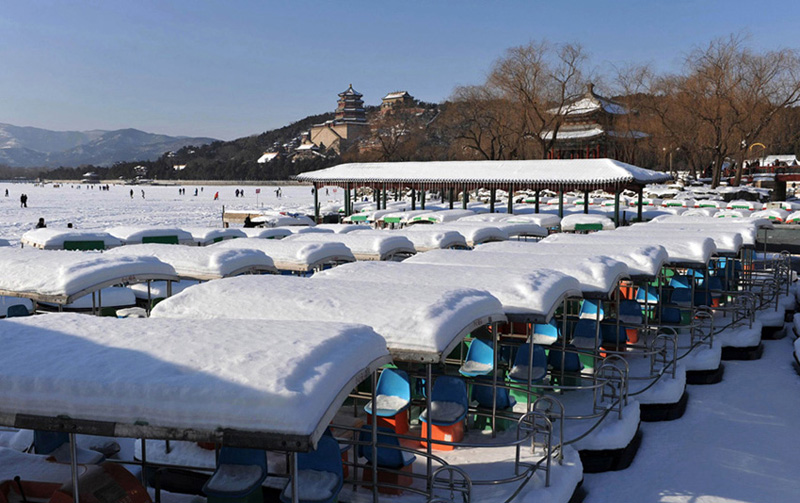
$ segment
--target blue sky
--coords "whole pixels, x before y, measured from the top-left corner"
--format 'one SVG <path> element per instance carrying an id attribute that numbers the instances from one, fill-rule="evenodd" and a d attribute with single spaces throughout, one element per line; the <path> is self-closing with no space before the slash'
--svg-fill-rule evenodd
<path id="1" fill-rule="evenodd" d="M 369 104 L 378 104 L 387 91 L 404 90 L 425 101 L 446 100 L 456 85 L 481 83 L 492 64 L 509 47 L 544 38 L 554 42 L 577 42 L 585 47 L 598 71 L 631 63 L 649 63 L 661 71 L 679 71 L 684 55 L 694 47 L 730 33 L 749 33 L 749 45 L 758 50 L 799 46 L 796 22 L 800 9 L 795 0 L 768 0 L 763 2 L 678 0 L 530 1 L 306 1 L 284 2 L 252 1 L 165 1 L 135 0 L 57 1 L 24 0 L 5 2 L 0 12 L 0 122 L 59 130 L 117 129 L 131 127 L 157 133 L 230 139 L 256 134 L 335 107 L 336 94 L 352 83 Z"/>

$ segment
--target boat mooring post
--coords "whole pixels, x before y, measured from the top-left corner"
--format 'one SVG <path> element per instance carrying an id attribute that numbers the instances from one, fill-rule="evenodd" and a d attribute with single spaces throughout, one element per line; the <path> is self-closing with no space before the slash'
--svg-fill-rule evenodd
<path id="1" fill-rule="evenodd" d="M 643 196 L 643 187 L 641 186 L 639 187 L 638 196 L 637 221 L 642 223 L 642 216 L 643 210 L 642 212 Z"/>
<path id="2" fill-rule="evenodd" d="M 79 493 L 78 469 L 77 456 L 76 434 L 71 432 L 69 433 L 70 451 L 70 458 L 72 485 L 72 490 L 73 502 L 80 502 Z"/>
<path id="3" fill-rule="evenodd" d="M 420 206 L 423 211 L 425 209 L 426 197 L 426 190 L 424 184 L 422 184 L 420 190 Z"/>
<path id="4" fill-rule="evenodd" d="M 511 215 L 512 213 L 513 215 L 513 198 L 514 186 L 512 183 L 508 188 L 507 214 Z"/>
<path id="5" fill-rule="evenodd" d="M 454 189 L 455 188 L 451 187 L 449 189 L 449 209 L 453 209 L 454 207 Z"/>
<path id="6" fill-rule="evenodd" d="M 318 224 L 320 215 L 319 215 L 318 192 L 318 187 L 316 181 L 313 185 L 314 205 L 314 216 L 315 214 L 314 220 L 315 224 Z"/>
<path id="7" fill-rule="evenodd" d="M 620 193 L 618 189 L 616 192 L 615 190 L 614 209 L 614 219 L 615 227 L 619 227 L 620 197 Z"/>
<path id="8" fill-rule="evenodd" d="M 589 211 L 589 191 L 587 190 L 585 191 L 584 192 L 584 209 L 583 213 L 588 215 Z"/>
<path id="9" fill-rule="evenodd" d="M 494 213 L 495 211 L 496 187 L 495 189 L 494 187 L 490 189 L 490 213 Z"/>
<path id="10" fill-rule="evenodd" d="M 411 190 L 411 209 L 412 211 L 416 210 L 416 189 L 412 187 Z"/>
<path id="11" fill-rule="evenodd" d="M 559 218 L 563 219 L 564 215 L 564 192 L 562 188 L 559 192 L 559 197 L 558 212 Z"/>
<path id="12" fill-rule="evenodd" d="M 535 194 L 535 200 L 534 198 L 535 204 L 535 214 L 539 214 L 540 198 L 540 191 L 536 189 Z"/>
<path id="13" fill-rule="evenodd" d="M 469 195 L 466 184 L 463 185 L 462 202 L 462 209 L 467 209 L 469 199 Z"/>

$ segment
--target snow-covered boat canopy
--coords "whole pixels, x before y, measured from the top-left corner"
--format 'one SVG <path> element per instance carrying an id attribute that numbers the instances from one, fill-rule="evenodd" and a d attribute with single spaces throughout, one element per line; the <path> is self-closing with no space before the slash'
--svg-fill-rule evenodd
<path id="1" fill-rule="evenodd" d="M 278 272 L 272 259 L 262 251 L 253 249 L 222 249 L 215 247 L 190 247 L 159 244 L 145 244 L 141 245 L 130 245 L 110 250 L 105 256 L 148 257 L 153 257 L 172 266 L 179 277 L 188 279 L 205 280 L 217 279 L 247 273 Z"/>
<path id="2" fill-rule="evenodd" d="M 305 226 L 313 226 L 314 224 L 313 220 L 303 215 L 289 215 L 281 213 L 265 213 L 252 218 L 251 221 L 256 224 L 262 224 L 268 227 L 282 227 Z"/>
<path id="3" fill-rule="evenodd" d="M 177 280 L 178 276 L 173 267 L 153 257 L 128 257 L 86 252 L 7 248 L 0 248 L 0 268 L 8 273 L 0 275 L 0 295 L 29 298 L 34 300 L 59 304 L 69 304 L 78 298 L 108 286 L 124 283 L 134 283 L 152 280 Z"/>
<path id="4" fill-rule="evenodd" d="M 668 233 L 663 233 L 656 235 L 649 233 L 631 233 L 612 231 L 601 231 L 586 236 L 567 234 L 553 234 L 541 242 L 570 244 L 599 243 L 617 244 L 622 249 L 646 245 L 661 246 L 665 248 L 669 257 L 667 262 L 673 266 L 703 266 L 707 264 L 711 257 L 717 251 L 712 239 L 698 235 L 680 236 Z"/>
<path id="5" fill-rule="evenodd" d="M 490 322 L 506 320 L 501 303 L 489 293 L 469 288 L 449 289 L 421 284 L 406 285 L 402 288 L 390 289 L 383 283 L 356 281 L 346 281 L 268 275 L 264 276 L 242 276 L 209 282 L 192 287 L 159 303 L 151 313 L 152 317 L 166 317 L 207 319 L 218 318 L 290 320 L 304 321 L 309 320 L 360 323 L 368 325 L 386 339 L 386 343 L 395 360 L 416 362 L 439 363 L 471 331 Z M 349 351 L 357 350 L 358 345 L 348 344 Z"/>
<path id="6" fill-rule="evenodd" d="M 327 234 L 300 234 L 288 237 L 283 241 L 290 242 L 317 243 L 342 243 L 351 251 L 356 260 L 389 260 L 395 257 L 415 254 L 416 250 L 412 241 L 405 237 L 388 232 L 375 232 L 367 234 L 363 233 Z"/>
<path id="7" fill-rule="evenodd" d="M 467 209 L 450 209 L 446 210 L 431 211 L 414 216 L 410 221 L 410 223 L 438 223 L 438 224 L 455 221 L 467 216 L 474 216 L 477 212 Z"/>
<path id="8" fill-rule="evenodd" d="M 363 230 L 370 230 L 373 228 L 369 225 L 349 224 L 319 224 L 314 227 L 320 229 L 326 229 L 338 234 L 344 234 L 358 231 Z"/>
<path id="9" fill-rule="evenodd" d="M 665 248 L 658 245 L 650 245 L 626 247 L 621 247 L 617 244 L 609 243 L 593 242 L 585 240 L 572 243 L 555 243 L 548 240 L 544 240 L 537 243 L 512 241 L 489 243 L 475 249 L 475 252 L 523 253 L 537 255 L 559 255 L 588 258 L 598 256 L 605 256 L 626 264 L 630 275 L 632 279 L 650 279 L 656 277 L 669 258 Z"/>
<path id="10" fill-rule="evenodd" d="M 692 215 L 692 216 L 673 217 L 669 216 L 660 217 L 652 221 L 653 224 L 663 224 L 681 226 L 693 226 L 699 228 L 705 228 L 733 230 L 740 233 L 743 239 L 743 245 L 747 247 L 754 247 L 759 231 L 763 230 L 765 231 L 774 229 L 773 222 L 768 219 L 762 218 L 732 219 L 723 218 L 705 217 Z"/>
<path id="11" fill-rule="evenodd" d="M 387 233 L 394 235 L 404 236 L 412 242 L 417 253 L 424 252 L 436 249 L 459 248 L 466 248 L 468 245 L 466 240 L 462 234 L 456 231 L 450 230 L 443 230 L 438 226 L 430 226 L 420 227 L 418 226 L 412 230 L 406 228 L 393 230 L 381 230 L 359 231 L 369 235 L 380 232 Z"/>
<path id="12" fill-rule="evenodd" d="M 395 210 L 388 210 L 386 211 L 383 210 L 374 212 L 374 221 L 386 224 L 406 224 L 412 221 L 416 216 L 423 215 L 430 213 L 430 210 L 409 210 L 405 211 Z"/>
<path id="13" fill-rule="evenodd" d="M 248 236 L 241 229 L 233 228 L 185 228 L 185 230 L 191 234 L 195 243 L 200 246 L 205 246 L 227 239 L 240 238 L 244 238 Z"/>
<path id="14" fill-rule="evenodd" d="M 361 263 L 348 264 L 319 273 L 313 279 L 333 279 L 347 281 L 362 281 L 375 282 L 403 289 L 406 285 L 433 284 L 445 288 L 461 288 L 470 287 L 488 292 L 501 302 L 506 315 L 512 321 L 535 323 L 545 323 L 550 320 L 564 298 L 581 296 L 580 285 L 576 279 L 560 272 L 545 270 L 525 272 L 499 268 L 458 266 L 442 267 L 435 265 L 386 262 L 378 263 Z"/>
<path id="15" fill-rule="evenodd" d="M 462 235 L 469 246 L 473 247 L 479 244 L 495 241 L 503 241 L 508 239 L 508 233 L 496 225 L 477 222 L 466 222 L 456 221 L 445 224 L 438 224 L 436 228 L 446 231 L 450 230 L 458 232 Z M 411 226 L 407 228 L 409 232 L 417 232 L 418 229 L 427 229 L 430 227 L 424 226 Z"/>
<path id="16" fill-rule="evenodd" d="M 692 234 L 710 238 L 714 241 L 717 255 L 736 256 L 743 246 L 743 239 L 741 234 L 731 229 L 715 228 L 710 226 L 700 227 L 690 225 L 686 226 L 673 225 L 669 224 L 653 225 L 646 223 L 642 223 L 627 227 L 618 228 L 617 232 L 640 234 L 648 234 L 655 238 L 659 237 L 665 232 L 669 232 L 681 236 Z"/>
<path id="17" fill-rule="evenodd" d="M 331 242 L 327 243 L 317 242 L 309 243 L 296 241 L 292 242 L 285 239 L 277 240 L 255 239 L 250 238 L 246 239 L 227 240 L 210 246 L 222 249 L 253 249 L 262 251 L 273 260 L 275 266 L 279 271 L 309 272 L 327 265 L 356 261 L 353 253 L 343 244 L 339 242 Z"/>
<path id="18" fill-rule="evenodd" d="M 48 250 L 77 250 L 88 249 L 103 250 L 123 245 L 121 240 L 106 232 L 82 231 L 71 229 L 41 228 L 26 232 L 21 238 L 20 243 L 24 246 L 28 246 Z"/>
<path id="19" fill-rule="evenodd" d="M 119 226 L 106 229 L 106 232 L 119 239 L 125 244 L 138 244 L 155 243 L 174 244 L 195 245 L 194 239 L 190 233 L 182 229 L 161 227 L 137 227 Z"/>
<path id="20" fill-rule="evenodd" d="M 271 239 L 280 239 L 293 234 L 288 228 L 282 227 L 277 227 L 275 228 L 242 228 L 242 230 L 248 238 Z"/>
<path id="21" fill-rule="evenodd" d="M 586 231 L 613 230 L 615 227 L 614 221 L 610 218 L 602 215 L 594 214 L 589 214 L 576 213 L 564 216 L 560 223 L 562 231 Z"/>
<path id="22" fill-rule="evenodd" d="M 606 297 L 612 294 L 621 280 L 629 277 L 628 267 L 623 263 L 604 256 L 593 257 L 592 260 L 577 261 L 572 257 L 562 257 L 558 255 L 530 255 L 518 253 L 506 253 L 492 252 L 474 253 L 469 251 L 449 250 L 435 250 L 406 259 L 405 263 L 431 264 L 439 266 L 456 266 L 502 268 L 523 272 L 546 270 L 558 271 L 574 278 L 579 282 L 583 297 Z"/>
<path id="23" fill-rule="evenodd" d="M 547 229 L 533 222 L 511 222 L 507 220 L 505 221 L 501 221 L 493 222 L 492 225 L 500 229 L 506 233 L 509 239 L 521 237 L 544 237 L 548 235 Z"/>
<path id="24" fill-rule="evenodd" d="M 454 186 L 463 185 L 506 188 L 513 183 L 515 189 L 589 190 L 604 189 L 618 190 L 627 187 L 665 182 L 671 179 L 670 174 L 651 171 L 618 161 L 603 159 L 542 160 L 498 161 L 447 161 L 380 163 L 355 163 L 343 164 L 320 170 L 298 174 L 296 179 L 317 184 L 342 184 L 373 185 L 388 184 L 408 186 Z"/>
<path id="25" fill-rule="evenodd" d="M 367 326 L 309 321 L 298 322 L 254 320 L 116 319 L 63 313 L 13 319 L 0 323 L 0 335 L 5 345 L 0 360 L 0 425 L 20 428 L 49 429 L 106 436 L 219 442 L 232 446 L 293 451 L 311 451 L 353 387 L 390 360 L 384 339 Z"/>

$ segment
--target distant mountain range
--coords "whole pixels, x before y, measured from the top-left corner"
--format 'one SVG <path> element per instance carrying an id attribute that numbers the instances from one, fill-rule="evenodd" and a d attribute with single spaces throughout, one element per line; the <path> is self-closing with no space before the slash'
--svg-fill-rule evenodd
<path id="1" fill-rule="evenodd" d="M 88 164 L 99 166 L 108 166 L 117 162 L 155 160 L 166 152 L 178 150 L 187 145 L 197 146 L 217 141 L 211 138 L 176 137 L 149 133 L 134 129 L 123 129 L 112 131 L 95 130 L 89 131 L 54 131 L 31 127 L 22 127 L 0 123 L 0 164 L 16 167 L 72 167 Z"/>

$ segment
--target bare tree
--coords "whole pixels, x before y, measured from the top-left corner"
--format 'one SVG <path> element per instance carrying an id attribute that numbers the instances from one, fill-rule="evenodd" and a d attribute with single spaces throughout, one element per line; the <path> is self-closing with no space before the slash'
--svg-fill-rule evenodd
<path id="1" fill-rule="evenodd" d="M 586 60 L 586 56 L 581 46 L 572 44 L 556 45 L 541 41 L 508 49 L 504 57 L 495 62 L 486 84 L 511 105 L 518 118 L 516 124 L 519 129 L 518 136 L 534 141 L 538 148 L 528 155 L 543 159 L 556 143 L 558 131 L 562 124 L 568 105 L 575 100 L 585 91 L 586 83 L 583 70 Z"/>

